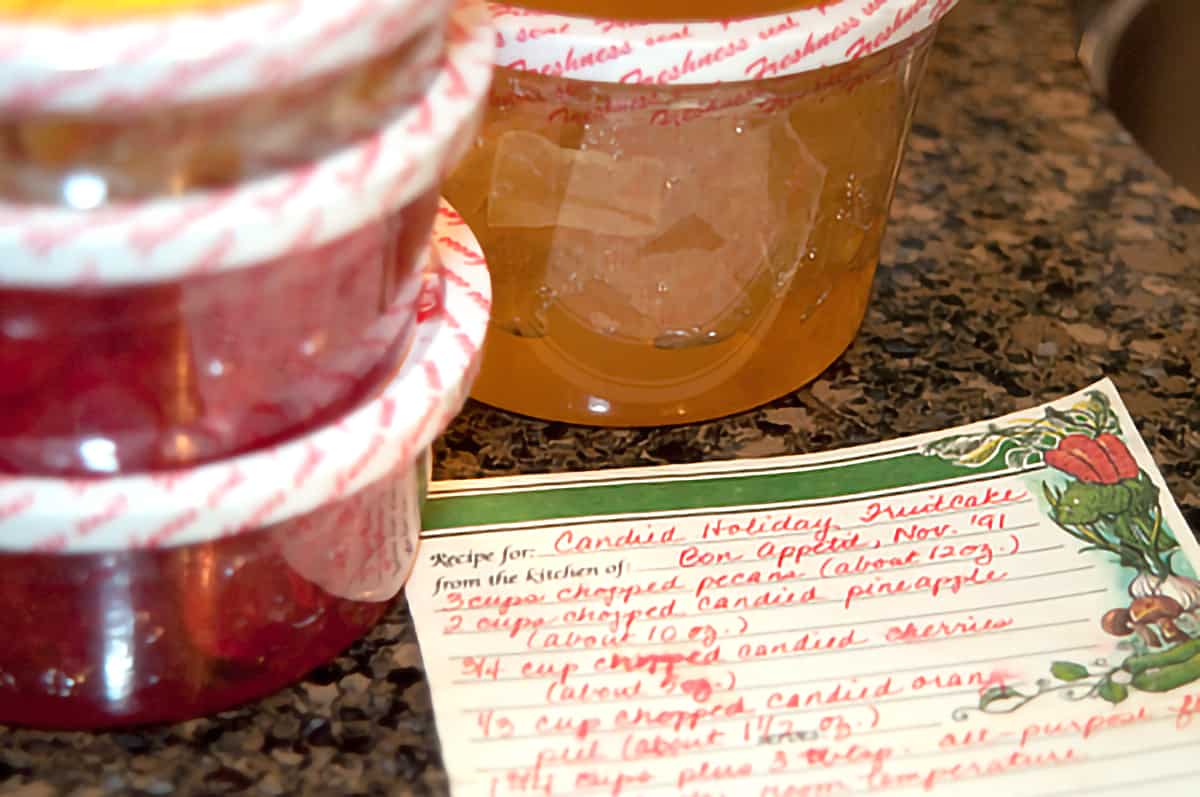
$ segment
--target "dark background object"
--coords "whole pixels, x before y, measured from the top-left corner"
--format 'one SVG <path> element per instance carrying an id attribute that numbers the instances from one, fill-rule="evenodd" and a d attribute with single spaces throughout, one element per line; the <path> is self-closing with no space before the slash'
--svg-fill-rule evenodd
<path id="1" fill-rule="evenodd" d="M 1200 3 L 1195 0 L 1076 0 L 1075 6 L 1080 25 L 1080 56 L 1098 92 L 1110 105 L 1116 115 L 1159 166 L 1195 194 L 1200 195 L 1200 63 Z"/>

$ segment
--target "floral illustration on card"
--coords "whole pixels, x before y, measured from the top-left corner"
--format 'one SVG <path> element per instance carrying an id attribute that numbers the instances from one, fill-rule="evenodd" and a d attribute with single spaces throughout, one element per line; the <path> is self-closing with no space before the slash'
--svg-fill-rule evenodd
<path id="1" fill-rule="evenodd" d="M 1047 676 L 1026 690 L 1007 685 L 990 687 L 981 694 L 978 705 L 960 712 L 1010 713 L 1044 695 L 1058 693 L 1071 700 L 1098 698 L 1119 705 L 1133 692 L 1166 692 L 1200 680 L 1200 582 L 1181 551 L 1178 540 L 1165 521 L 1158 488 L 1122 439 L 1119 419 L 1104 392 L 1093 391 L 1066 411 L 1045 407 L 1041 416 L 989 427 L 983 431 L 940 439 L 925 447 L 922 453 L 970 467 L 981 467 L 1002 458 L 1008 467 L 1021 468 L 1045 465 L 1040 485 L 1048 517 L 1060 532 L 1078 541 L 1081 554 L 1101 556 L 1120 567 L 1126 579 L 1127 602 L 1109 609 L 1096 621 L 1115 640 L 1113 656 L 1088 662 L 1058 661 L 1050 663 Z"/>

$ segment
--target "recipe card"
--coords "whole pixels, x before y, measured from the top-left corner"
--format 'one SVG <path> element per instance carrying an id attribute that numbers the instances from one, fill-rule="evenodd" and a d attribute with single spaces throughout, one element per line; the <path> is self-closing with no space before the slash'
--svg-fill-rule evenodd
<path id="1" fill-rule="evenodd" d="M 1200 551 L 1110 381 L 1071 397 L 1007 417 L 954 430 L 819 455 L 434 484 L 429 497 L 419 561 L 407 589 L 429 682 L 453 795 L 652 795 L 798 797 L 880 792 L 994 795 L 1194 794 L 1200 781 Z"/>

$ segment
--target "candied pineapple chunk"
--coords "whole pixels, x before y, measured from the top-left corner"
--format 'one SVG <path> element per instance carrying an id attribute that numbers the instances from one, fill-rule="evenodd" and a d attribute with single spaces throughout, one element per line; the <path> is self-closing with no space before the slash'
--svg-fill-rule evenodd
<path id="1" fill-rule="evenodd" d="M 499 137 L 489 193 L 488 222 L 495 227 L 562 227 L 621 237 L 633 238 L 655 234 L 661 221 L 666 173 L 664 162 L 656 158 L 637 156 L 626 159 L 605 152 L 563 149 L 541 135 L 523 131 L 509 131 Z"/>
<path id="2" fill-rule="evenodd" d="M 706 344 L 727 337 L 770 301 L 764 297 L 786 291 L 807 243 L 825 185 L 826 168 L 812 157 L 786 121 L 749 123 L 727 115 L 692 121 L 669 147 L 663 147 L 663 132 L 645 125 L 606 130 L 594 124 L 580 145 L 590 149 L 558 157 L 558 163 L 574 166 L 565 178 L 558 223 L 552 239 L 545 282 L 565 312 L 596 332 L 667 348 Z M 790 170 L 771 169 L 771 163 L 789 163 Z M 541 201 L 554 201 L 545 191 Z M 636 226 L 628 217 L 647 223 Z"/>

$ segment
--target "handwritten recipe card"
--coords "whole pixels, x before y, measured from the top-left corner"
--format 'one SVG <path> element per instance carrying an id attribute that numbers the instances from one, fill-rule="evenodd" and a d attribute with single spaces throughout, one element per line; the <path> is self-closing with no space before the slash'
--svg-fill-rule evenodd
<path id="1" fill-rule="evenodd" d="M 1200 779 L 1200 551 L 1110 382 L 1075 396 L 986 424 L 823 455 L 435 484 L 429 497 L 420 560 L 407 590 L 431 687 L 444 757 L 455 797 L 522 795 L 705 795 L 799 797 L 880 792 L 998 795 L 1197 794 Z"/>

